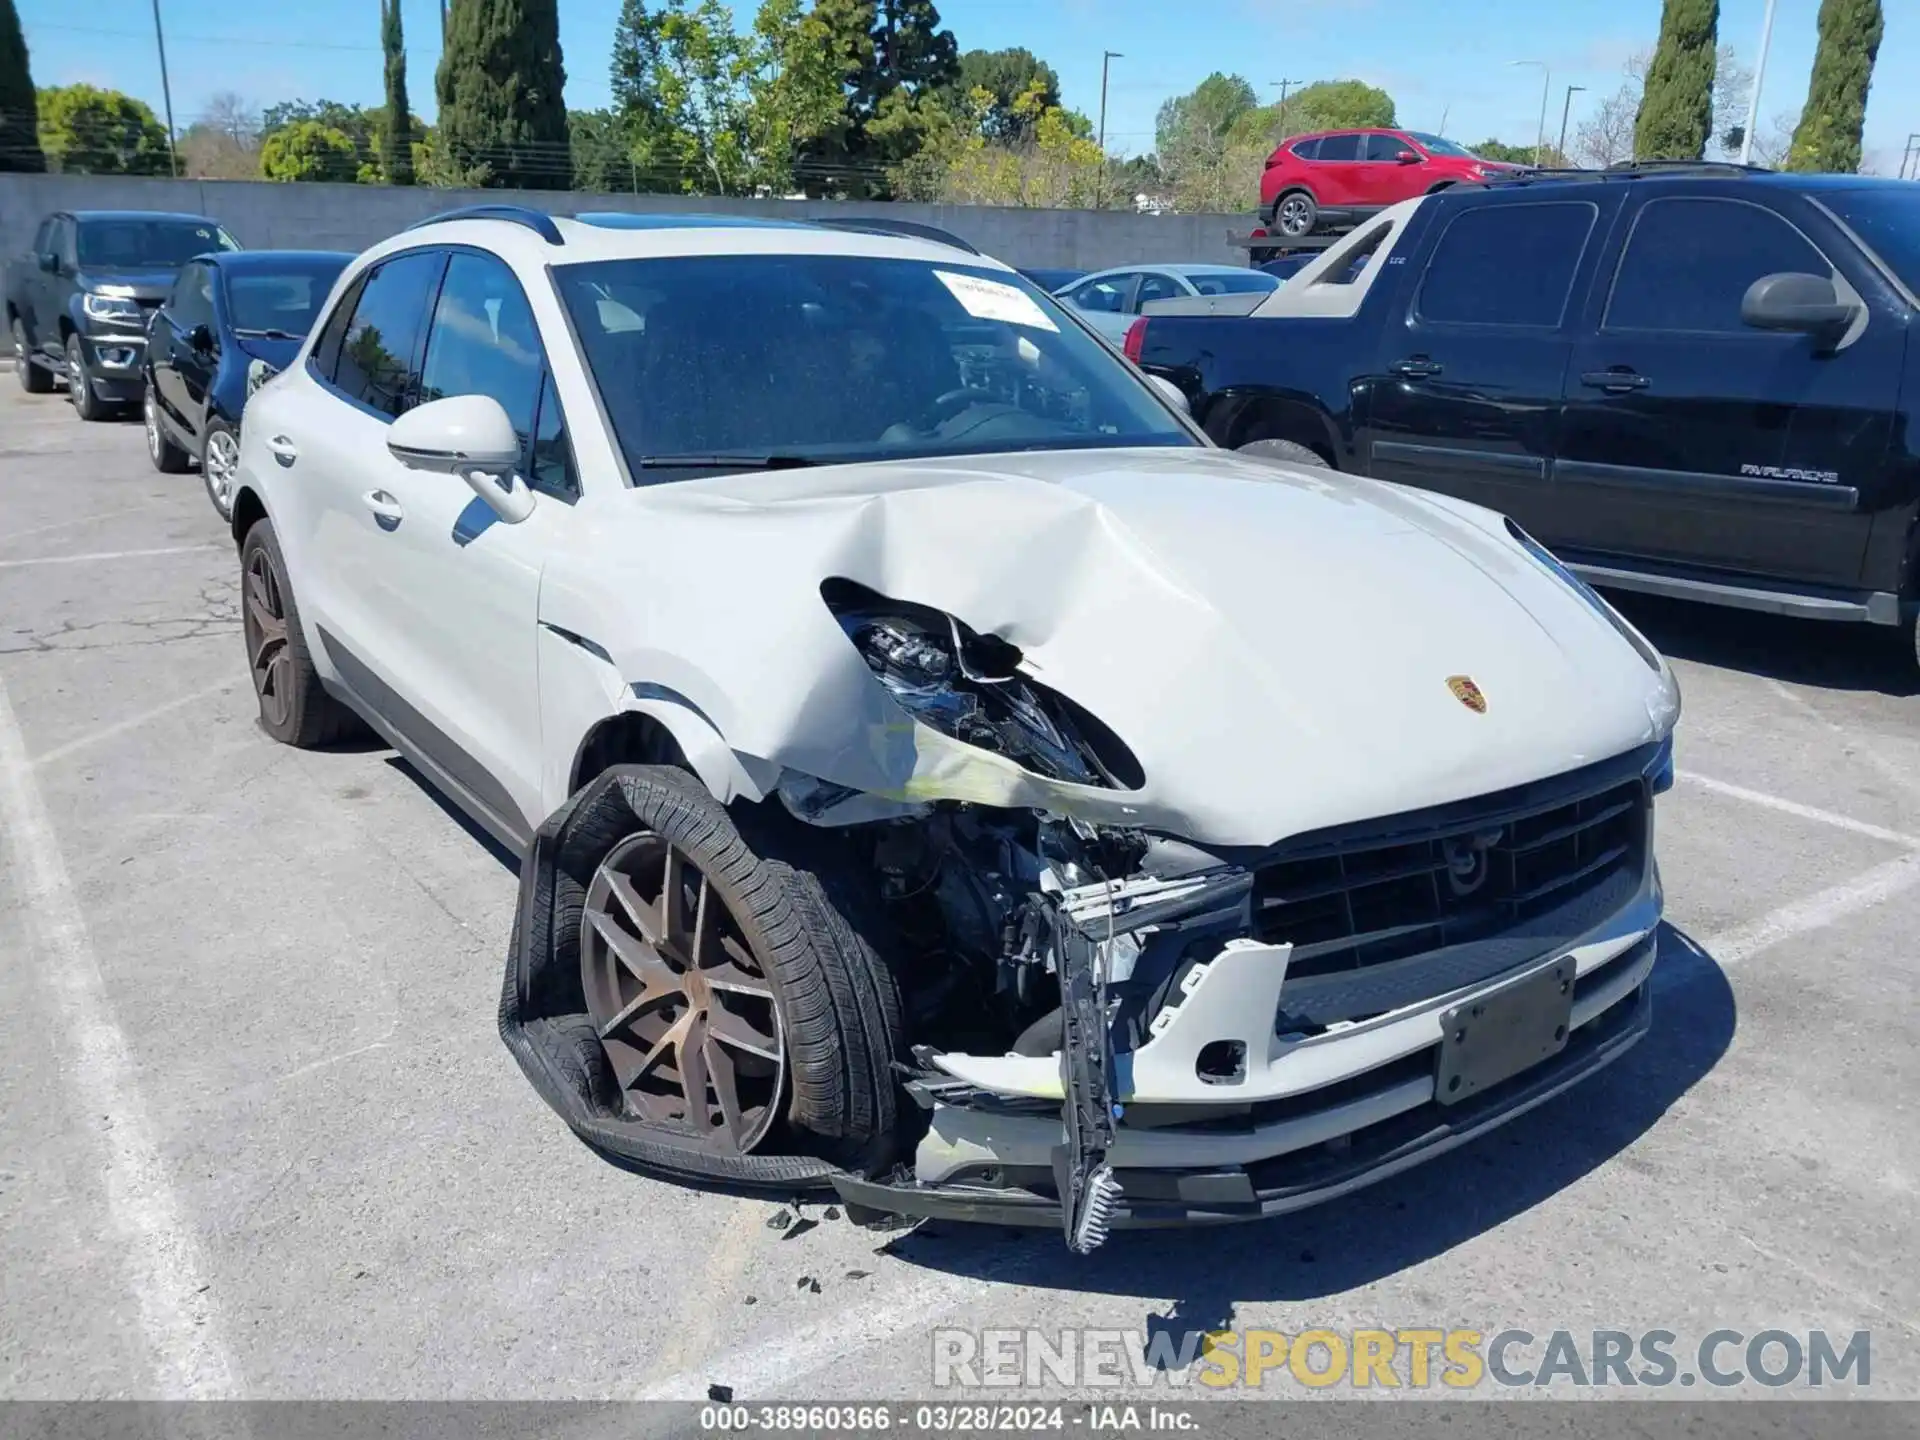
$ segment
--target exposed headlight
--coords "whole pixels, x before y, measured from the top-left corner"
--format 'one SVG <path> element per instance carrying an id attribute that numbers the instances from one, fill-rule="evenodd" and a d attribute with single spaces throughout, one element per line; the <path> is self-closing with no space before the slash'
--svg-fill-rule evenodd
<path id="1" fill-rule="evenodd" d="M 1658 674 L 1667 674 L 1667 668 L 1658 651 L 1602 597 L 1547 550 L 1511 520 L 1507 518 L 1506 526 L 1511 536 L 1538 561 L 1577 593 L 1612 625 L 1621 636 L 1629 642 L 1647 665 Z"/>
<path id="2" fill-rule="evenodd" d="M 1032 772 L 1056 780 L 1105 788 L 1138 789 L 1145 779 L 1137 759 L 1110 729 L 1080 706 L 1023 673 L 1020 649 L 994 635 L 980 635 L 952 616 L 925 606 L 892 600 L 855 583 L 836 579 L 822 585 L 823 598 L 872 672 L 896 702 L 916 720 L 960 742 L 1004 756 Z"/>
<path id="3" fill-rule="evenodd" d="M 140 324 L 144 316 L 136 300 L 129 297 L 89 292 L 82 297 L 82 307 L 85 314 L 92 319 L 109 322 Z"/>

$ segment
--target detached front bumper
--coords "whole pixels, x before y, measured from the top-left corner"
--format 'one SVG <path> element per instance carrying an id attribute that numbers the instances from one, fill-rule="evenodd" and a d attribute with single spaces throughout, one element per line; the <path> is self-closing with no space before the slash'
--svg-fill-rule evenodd
<path id="1" fill-rule="evenodd" d="M 1304 1095 L 1298 1113 L 1265 1123 L 1119 1129 L 1112 1158 L 1122 1197 L 1111 1223 L 1118 1229 L 1251 1221 L 1299 1210 L 1358 1190 L 1453 1149 L 1535 1107 L 1610 1065 L 1647 1034 L 1652 1018 L 1651 976 L 1658 939 L 1651 932 L 1581 978 L 1574 995 L 1574 1024 L 1561 1052 L 1458 1104 L 1442 1105 L 1434 1095 L 1441 1040 L 1373 1073 L 1359 1084 L 1338 1082 L 1320 1096 Z M 1060 1205 L 1041 1177 L 1062 1134 L 1058 1118 L 940 1106 L 922 1148 L 922 1158 L 967 1156 L 943 1181 L 882 1183 L 836 1174 L 833 1185 L 846 1203 L 901 1216 L 1054 1227 L 1062 1223 Z"/>

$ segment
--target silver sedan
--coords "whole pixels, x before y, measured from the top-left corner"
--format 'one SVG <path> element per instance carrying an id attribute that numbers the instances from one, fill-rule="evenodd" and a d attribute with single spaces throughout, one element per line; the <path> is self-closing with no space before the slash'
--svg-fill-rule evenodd
<path id="1" fill-rule="evenodd" d="M 1189 296 L 1274 290 L 1280 282 L 1277 277 L 1242 267 L 1198 263 L 1138 265 L 1099 271 L 1055 292 L 1057 298 L 1074 308 L 1086 322 L 1115 344 L 1123 342 L 1127 329 L 1149 301 Z"/>

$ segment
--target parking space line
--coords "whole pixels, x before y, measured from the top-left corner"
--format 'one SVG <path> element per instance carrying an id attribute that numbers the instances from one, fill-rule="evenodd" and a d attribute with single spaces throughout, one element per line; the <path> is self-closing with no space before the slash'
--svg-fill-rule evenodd
<path id="1" fill-rule="evenodd" d="M 105 1201 L 110 1224 L 119 1237 L 121 1263 L 152 1355 L 157 1392 L 164 1398 L 236 1398 L 235 1373 L 206 1294 L 210 1273 L 173 1190 L 142 1095 L 130 1046 L 111 1009 L 99 961 L 3 681 L 0 681 L 0 847 L 10 855 L 9 875 L 25 925 L 30 959 L 56 1007 L 76 1091 L 74 1105 L 101 1147 Z"/>
<path id="2" fill-rule="evenodd" d="M 1878 772 L 1883 779 L 1912 796 L 1920 796 L 1920 781 L 1904 767 L 1881 755 L 1869 736 L 1845 728 L 1831 719 L 1810 700 L 1782 682 L 1769 678 L 1764 683 L 1777 695 L 1809 719 L 1842 739 L 1851 749 L 1852 753 Z"/>
<path id="3" fill-rule="evenodd" d="M 38 565 L 80 563 L 151 557 L 221 549 L 226 547 L 203 542 L 198 544 L 111 552 L 93 552 L 80 554 L 0 560 L 0 569 L 25 567 Z"/>
<path id="4" fill-rule="evenodd" d="M 49 524 L 11 532 L 0 539 L 10 542 L 45 533 L 94 523 L 135 513 L 146 513 L 155 507 L 143 505 L 123 508 L 74 518 Z"/>
<path id="5" fill-rule="evenodd" d="M 33 758 L 32 764 L 37 767 L 47 766 L 68 757 L 77 752 L 141 727 L 162 715 L 236 688 L 248 677 L 235 675 L 214 685 L 197 690 L 63 743 Z"/>
<path id="6" fill-rule="evenodd" d="M 1911 849 L 1920 849 L 1920 836 L 1915 836 L 1825 810 L 1688 771 L 1679 771 L 1680 780 L 1732 798 Z"/>
<path id="7" fill-rule="evenodd" d="M 1846 881 L 1784 905 L 1755 920 L 1699 942 L 1700 948 L 1724 970 L 1787 940 L 1826 927 L 1920 885 L 1920 850 L 1887 862 Z"/>

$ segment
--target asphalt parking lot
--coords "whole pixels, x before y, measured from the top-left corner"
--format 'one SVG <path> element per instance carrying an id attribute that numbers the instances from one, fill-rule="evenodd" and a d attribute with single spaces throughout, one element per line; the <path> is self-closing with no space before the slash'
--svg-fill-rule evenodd
<path id="1" fill-rule="evenodd" d="M 1652 1036 L 1605 1075 L 1470 1146 L 1341 1204 L 1251 1229 L 1122 1235 L 1089 1260 L 1067 1255 L 1057 1235 L 948 1227 L 887 1241 L 810 1206 L 801 1225 L 771 1228 L 779 1203 L 682 1189 L 610 1168 L 575 1141 L 527 1085 L 496 1036 L 495 1013 L 517 882 L 509 860 L 460 823 L 390 751 L 366 746 L 307 754 L 272 745 L 257 728 L 241 648 L 234 552 L 195 475 L 156 474 L 136 423 L 81 425 L 61 398 L 24 396 L 0 374 L 0 1233 L 0 1396 L 696 1398 L 725 1383 L 739 1399 L 929 1395 L 934 1327 L 1108 1327 L 1120 1330 L 1435 1328 L 1872 1333 L 1871 1395 L 1920 1398 L 1920 1225 L 1920 694 L 1884 635 L 1658 604 L 1625 606 L 1672 657 L 1685 691 L 1678 788 L 1661 802 L 1658 843 L 1669 900 Z"/>

